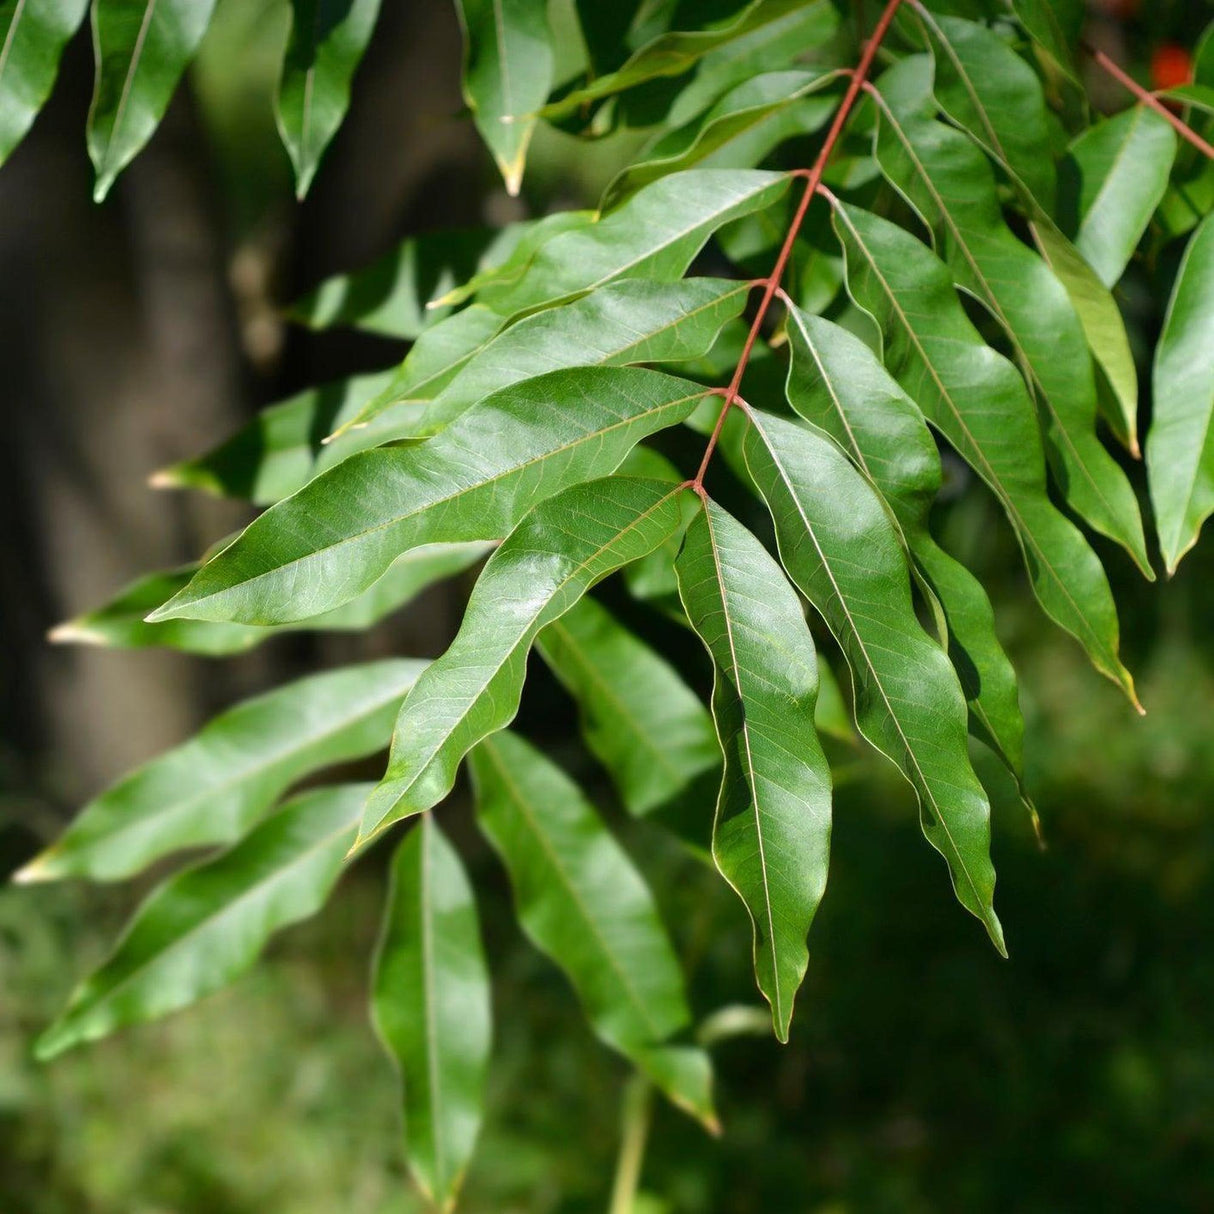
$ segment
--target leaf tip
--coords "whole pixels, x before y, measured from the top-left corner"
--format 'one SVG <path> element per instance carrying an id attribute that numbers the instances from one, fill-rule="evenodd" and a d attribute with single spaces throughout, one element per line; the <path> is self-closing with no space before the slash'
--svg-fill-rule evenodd
<path id="1" fill-rule="evenodd" d="M 147 484 L 150 488 L 160 490 L 181 488 L 186 487 L 187 482 L 183 476 L 181 465 L 171 465 L 165 468 L 160 469 L 150 474 L 147 479 Z"/>
<path id="2" fill-rule="evenodd" d="M 55 879 L 56 875 L 51 861 L 52 853 L 51 849 L 47 849 L 37 855 L 23 866 L 11 874 L 10 881 L 17 885 L 30 885 L 45 882 Z"/>
<path id="3" fill-rule="evenodd" d="M 81 618 L 63 622 L 52 627 L 46 634 L 47 641 L 53 644 L 81 644 L 104 645 L 108 642 L 104 634 L 84 623 Z"/>

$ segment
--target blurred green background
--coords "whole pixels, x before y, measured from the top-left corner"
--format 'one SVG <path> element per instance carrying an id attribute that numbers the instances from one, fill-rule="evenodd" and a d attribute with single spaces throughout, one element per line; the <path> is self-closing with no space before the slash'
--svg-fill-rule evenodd
<path id="1" fill-rule="evenodd" d="M 725 1135 L 715 1142 L 671 1108 L 657 1108 L 643 1177 L 643 1212 L 1214 1211 L 1214 650 L 1214 542 L 1197 548 L 1172 583 L 1147 587 L 1112 546 L 1100 545 L 1121 605 L 1125 648 L 1149 714 L 1141 721 L 1030 603 L 1010 534 L 979 492 L 941 505 L 942 534 L 991 586 L 1003 635 L 1022 676 L 1030 774 L 1048 845 L 1040 851 L 1011 786 L 980 754 L 996 804 L 995 855 L 1011 960 L 1003 963 L 951 897 L 940 860 L 921 840 L 910 789 L 864 754 L 842 752 L 830 889 L 811 938 L 811 966 L 788 1047 L 745 1035 L 716 1047 Z M 145 476 L 227 433 L 256 408 L 303 385 L 394 362 L 401 348 L 355 334 L 306 334 L 284 326 L 277 307 L 323 276 L 366 262 L 409 231 L 503 220 L 591 201 L 635 135 L 587 147 L 554 132 L 539 139 L 525 201 L 506 199 L 460 109 L 458 28 L 445 0 L 386 6 L 347 121 L 306 204 L 297 207 L 268 107 L 286 16 L 280 0 L 222 0 L 204 54 L 161 131 L 103 208 L 92 208 L 81 135 L 91 76 L 86 36 L 71 47 L 55 101 L 0 178 L 0 319 L 5 323 L 8 434 L 0 458 L 0 869 L 12 870 L 104 781 L 184 736 L 223 704 L 301 670 L 382 652 L 440 653 L 458 621 L 460 588 L 441 589 L 367 639 L 282 638 L 254 656 L 216 665 L 167 655 L 50 650 L 42 633 L 145 569 L 189 557 L 244 516 L 237 506 L 151 495 Z M 37 1067 L 28 1047 L 81 972 L 103 954 L 139 889 L 0 888 L 0 1210 L 28 1214 L 219 1214 L 419 1211 L 400 1158 L 396 1085 L 365 1020 L 366 969 L 385 881 L 378 853 L 350 873 L 324 917 L 284 935 L 254 974 L 190 1012 Z M 603 1210 L 611 1183 L 626 1069 L 591 1038 L 565 982 L 519 937 L 502 873 L 473 831 L 460 792 L 443 813 L 476 878 L 495 976 L 496 1042 L 488 1121 L 463 1208 L 479 1213 Z M 721 882 L 652 827 L 627 821 L 569 730 L 570 704 L 537 667 L 520 723 L 588 781 L 653 883 L 688 965 L 697 1015 L 755 1001 L 746 915 Z M 1193 43 L 1212 10 L 1202 3 L 1109 3 L 1093 14 L 1089 36 L 1142 70 L 1161 42 Z M 1134 266 L 1120 293 L 1136 332 L 1150 337 L 1173 258 Z M 693 641 L 660 619 L 634 621 L 702 683 L 706 675 Z"/>

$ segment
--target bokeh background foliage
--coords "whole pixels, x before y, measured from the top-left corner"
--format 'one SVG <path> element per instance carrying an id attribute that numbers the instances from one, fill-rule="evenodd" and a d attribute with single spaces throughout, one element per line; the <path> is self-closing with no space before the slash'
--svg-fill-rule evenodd
<path id="1" fill-rule="evenodd" d="M 713 1142 L 673 1110 L 658 1106 L 644 1176 L 644 1211 L 1206 1210 L 1214 1197 L 1214 964 L 1207 945 L 1214 886 L 1210 545 L 1197 548 L 1172 582 L 1148 589 L 1111 545 L 1100 543 L 1121 608 L 1126 654 L 1149 714 L 1141 723 L 1029 604 L 1015 566 L 1014 541 L 990 504 L 971 494 L 940 506 L 945 535 L 991 588 L 1008 648 L 1021 672 L 1032 786 L 1049 847 L 1039 852 L 1012 786 L 992 762 L 981 773 L 995 791 L 994 848 L 1012 960 L 1001 963 L 954 905 L 918 829 L 911 791 L 858 753 L 837 793 L 830 891 L 811 939 L 812 961 L 788 1048 L 763 1035 L 733 1039 L 715 1050 L 726 1136 Z M 163 654 L 47 653 L 40 634 L 143 569 L 187 558 L 242 515 L 215 503 L 174 503 L 149 521 L 141 479 L 289 391 L 390 361 L 398 347 L 350 333 L 309 334 L 284 324 L 277 304 L 422 228 L 499 221 L 592 202 L 632 149 L 628 132 L 589 146 L 540 127 L 521 199 L 511 199 L 459 110 L 459 36 L 452 13 L 438 1 L 383 14 L 345 125 L 302 208 L 272 118 L 285 6 L 221 1 L 196 63 L 163 128 L 99 212 L 86 209 L 90 181 L 80 144 L 89 48 L 76 38 L 52 105 L 0 179 L 0 310 L 11 321 L 13 434 L 4 454 L 2 859 L 8 871 L 48 839 L 82 796 L 243 694 L 330 661 L 444 649 L 458 619 L 459 588 L 442 588 L 368 638 L 280 638 L 251 660 L 211 667 Z M 376 856 L 347 874 L 326 915 L 284 934 L 253 974 L 192 1011 L 36 1068 L 28 1044 L 60 1007 L 75 974 L 100 959 L 130 904 L 130 892 L 55 886 L 0 894 L 0 1198 L 18 1212 L 420 1210 L 403 1173 L 394 1082 L 366 1023 L 366 957 L 376 933 L 386 857 Z M 590 1038 L 564 980 L 518 936 L 502 872 L 472 827 L 462 788 L 443 820 L 471 867 L 494 968 L 497 1029 L 486 1130 L 463 1202 L 470 1211 L 601 1210 L 616 1151 L 624 1067 Z M 583 779 L 649 877 L 687 965 L 697 1012 L 754 1001 L 748 924 L 716 879 L 651 827 L 628 818 L 570 731 L 570 701 L 535 662 L 520 724 Z M 1210 6 L 1169 0 L 1142 13 L 1125 1 L 1093 13 L 1090 33 L 1146 78 L 1162 47 L 1192 44 Z M 1132 264 L 1118 297 L 1143 348 L 1155 336 L 1174 263 Z M 650 618 L 634 620 L 649 639 L 706 677 L 694 641 Z M 116 437 L 95 450 L 102 418 Z"/>

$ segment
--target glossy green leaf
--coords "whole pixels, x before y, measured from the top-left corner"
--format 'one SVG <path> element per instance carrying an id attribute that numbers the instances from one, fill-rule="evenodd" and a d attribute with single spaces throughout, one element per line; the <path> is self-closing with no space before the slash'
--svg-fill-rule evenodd
<path id="1" fill-rule="evenodd" d="M 216 717 L 193 739 L 139 767 L 86 806 L 59 839 L 18 872 L 16 880 L 35 881 L 74 877 L 113 881 L 132 875 L 160 857 L 185 848 L 228 842 L 240 836 L 295 782 L 313 771 L 374 753 L 386 744 L 397 708 L 426 662 L 392 658 L 306 677 L 239 704 Z"/>
<path id="2" fill-rule="evenodd" d="M 294 167 L 298 198 L 304 198 L 317 169 L 322 154 L 342 122 L 349 104 L 353 76 L 369 42 L 381 0 L 291 0 L 292 24 L 275 101 L 277 125 Z"/>
<path id="3" fill-rule="evenodd" d="M 540 111 L 543 117 L 556 118 L 571 114 L 595 101 L 655 79 L 678 76 L 690 70 L 702 56 L 786 16 L 793 11 L 809 7 L 825 10 L 830 6 L 823 0 L 752 0 L 736 13 L 708 28 L 685 31 L 670 31 L 661 34 L 635 52 L 618 70 L 598 77 L 581 88 L 573 90 Z"/>
<path id="4" fill-rule="evenodd" d="M 0 0 L 0 165 L 5 161 L 27 132 L 49 96 L 55 81 L 63 49 L 82 21 L 88 6 L 88 0 Z"/>
<path id="5" fill-rule="evenodd" d="M 411 1173 L 428 1199 L 440 1210 L 452 1210 L 481 1125 L 492 1032 L 489 971 L 483 948 L 473 888 L 456 852 L 429 814 L 403 839 L 392 861 L 391 882 L 374 968 L 371 1010 L 377 1033 L 398 1068 L 402 1079 L 405 1152 Z"/>
<path id="6" fill-rule="evenodd" d="M 1025 384 L 1011 363 L 986 345 L 965 315 L 955 293 L 950 272 L 921 242 L 891 223 L 844 203 L 835 208 L 836 229 L 845 248 L 849 289 L 859 305 L 873 315 L 885 337 L 885 365 L 929 419 L 996 494 L 1021 544 L 1033 589 L 1046 613 L 1081 642 L 1096 668 L 1120 685 L 1135 704 L 1133 680 L 1118 659 L 1119 628 L 1114 603 L 1102 566 L 1078 530 L 1054 507 L 1046 492 L 1041 436 Z"/>
<path id="7" fill-rule="evenodd" d="M 243 534 L 201 569 L 186 588 L 150 617 L 154 622 L 177 617 L 271 624 L 307 619 L 351 600 L 375 582 L 401 553 L 421 544 L 491 539 L 505 535 L 533 505 L 570 484 L 610 474 L 642 437 L 687 418 L 706 391 L 698 385 L 653 371 L 633 368 L 585 368 L 559 371 L 516 384 L 486 398 L 432 440 L 407 446 L 382 448 L 353 455 L 256 519 Z"/>
<path id="8" fill-rule="evenodd" d="M 932 14 L 923 8 L 916 8 L 930 31 L 937 64 L 935 94 L 943 110 L 1010 172 L 1015 180 L 1049 212 L 1053 209 L 1056 186 L 1056 168 L 1050 151 L 1052 144 L 1044 96 L 1037 74 L 997 33 L 983 25 L 958 17 Z"/>
<path id="9" fill-rule="evenodd" d="M 930 513 L 943 479 L 937 447 L 917 406 L 896 384 L 869 348 L 837 324 L 790 308 L 788 330 L 791 358 L 787 388 L 788 400 L 799 414 L 831 435 L 875 485 L 893 511 L 918 572 L 942 608 L 946 621 L 948 649 L 969 705 L 975 733 L 991 744 L 1018 777 L 1023 769 L 1023 728 L 1015 672 L 997 637 L 991 604 L 979 581 L 939 546 L 929 530 Z"/>
<path id="10" fill-rule="evenodd" d="M 837 98 L 810 96 L 840 78 L 839 72 L 780 71 L 762 74 L 734 88 L 705 112 L 684 126 L 668 131 L 646 148 L 637 162 L 619 172 L 604 192 L 603 205 L 606 210 L 660 177 L 701 164 L 716 167 L 750 168 L 759 163 L 767 154 L 788 138 L 817 130 L 829 119 L 838 103 Z"/>
<path id="11" fill-rule="evenodd" d="M 122 1027 L 159 1018 L 224 987 L 253 965 L 271 935 L 320 911 L 338 878 L 355 831 L 365 785 L 340 785 L 303 794 L 256 827 L 234 847 L 216 857 L 175 874 L 153 891 L 136 913 L 108 960 L 75 990 L 64 1013 L 36 1042 L 37 1057 L 46 1060 L 76 1045 L 101 1038 Z"/>
<path id="12" fill-rule="evenodd" d="M 831 826 L 831 775 L 814 726 L 818 681 L 816 653 L 799 600 L 784 574 L 759 541 L 717 504 L 705 499 L 703 510 L 690 525 L 677 564 L 682 599 L 689 619 L 713 659 L 715 674 L 712 709 L 725 765 L 713 828 L 713 855 L 718 868 L 746 905 L 754 931 L 754 963 L 759 987 L 770 1002 L 776 1037 L 787 1042 L 795 997 L 808 965 L 807 934 L 826 886 Z"/>
<path id="13" fill-rule="evenodd" d="M 546 0 L 456 0 L 465 37 L 464 94 L 476 120 L 478 129 L 497 162 L 510 195 L 519 193 L 527 151 L 536 121 L 535 115 L 547 97 L 552 84 L 554 63 Z"/>
<path id="14" fill-rule="evenodd" d="M 879 82 L 879 133 L 874 146 L 883 171 L 937 235 L 940 251 L 958 285 L 983 303 L 1005 331 L 1046 424 L 1047 453 L 1066 501 L 1089 525 L 1122 545 L 1149 579 L 1152 575 L 1137 500 L 1126 475 L 1096 437 L 1097 386 L 1083 330 L 1065 289 L 1046 264 L 1010 232 L 1003 218 L 993 174 L 984 156 L 966 136 L 931 118 L 931 62 L 925 57 L 913 57 L 892 68 Z"/>
<path id="15" fill-rule="evenodd" d="M 896 530 L 875 490 L 828 437 L 817 431 L 756 410 L 744 440 L 746 461 L 773 516 L 782 564 L 828 625 L 844 652 L 852 673 L 856 719 L 862 735 L 896 764 L 917 791 L 925 837 L 947 859 L 958 901 L 982 921 L 996 947 L 1004 951 L 1002 931 L 992 905 L 995 876 L 990 860 L 989 804 L 968 758 L 965 699 L 946 653 L 926 636 L 916 619 L 910 593 L 909 572 Z"/>
<path id="16" fill-rule="evenodd" d="M 1075 84 L 1081 83 L 1074 61 L 1074 48 L 1078 41 L 1086 15 L 1086 0 L 1012 0 L 1012 7 L 1019 22 L 1033 40 L 1049 57 L 1052 62 Z"/>
<path id="17" fill-rule="evenodd" d="M 1177 146 L 1177 136 L 1165 119 L 1141 104 L 1087 129 L 1071 143 L 1062 171 L 1060 208 L 1063 229 L 1073 238 L 1076 247 L 1107 288 L 1118 282 L 1166 189 Z"/>
<path id="18" fill-rule="evenodd" d="M 450 647 L 417 683 L 402 705 L 393 736 L 392 752 L 384 779 L 367 802 L 359 839 L 366 839 L 400 819 L 432 807 L 450 792 L 461 759 L 478 741 L 510 723 L 518 709 L 531 644 L 540 631 L 568 611 L 597 582 L 620 567 L 651 552 L 680 526 L 685 490 L 667 483 L 617 476 L 575 486 L 536 506 L 489 559 L 469 600 L 461 627 Z"/>
<path id="19" fill-rule="evenodd" d="M 197 50 L 211 18 L 215 0 L 94 0 L 92 16 L 96 77 L 87 130 L 88 151 L 96 172 L 95 200 L 103 201 L 119 172 L 132 160 L 153 134 L 184 71 Z"/>
<path id="20" fill-rule="evenodd" d="M 148 624 L 146 616 L 187 585 L 199 566 L 195 564 L 138 579 L 103 606 L 56 627 L 50 634 L 51 641 L 90 644 L 119 648 L 169 648 L 210 657 L 246 652 L 277 634 L 292 631 L 362 631 L 405 605 L 433 584 L 469 568 L 491 551 L 491 543 L 432 544 L 403 553 L 376 583 L 350 602 L 312 619 L 278 627 L 180 619 Z"/>
<path id="21" fill-rule="evenodd" d="M 1139 454 L 1137 417 L 1138 407 L 1138 385 L 1137 372 L 1124 321 L 1114 296 L 1048 215 L 1039 208 L 1034 208 L 1029 226 L 1040 253 L 1067 292 L 1083 327 L 1089 348 L 1104 377 L 1108 390 L 1100 393 L 1098 403 L 1105 420 L 1118 440 L 1137 458 Z"/>
<path id="22" fill-rule="evenodd" d="M 668 804 L 689 788 L 696 777 L 719 766 L 719 753 L 710 716 L 699 699 L 668 662 L 616 620 L 606 608 L 588 596 L 542 631 L 535 642 L 538 651 L 579 706 L 582 732 L 589 748 L 610 773 L 629 812 L 640 817 Z"/>
<path id="23" fill-rule="evenodd" d="M 1161 548 L 1169 575 L 1174 572 L 1183 556 L 1195 543 L 1203 522 L 1214 510 L 1214 217 L 1207 217 L 1191 238 L 1180 265 L 1160 340 L 1156 349 L 1153 376 L 1154 417 L 1147 439 L 1146 457 L 1151 496 Z"/>
<path id="24" fill-rule="evenodd" d="M 647 1073 L 674 1102 L 710 1125 L 716 1125 L 711 1102 L 711 1066 L 702 1050 L 664 1044 L 689 1024 L 690 1016 L 678 961 L 645 880 L 570 778 L 517 735 L 505 731 L 481 743 L 469 756 L 479 823 L 508 870 L 521 925 L 532 942 L 564 971 L 578 994 L 596 1034 Z"/>

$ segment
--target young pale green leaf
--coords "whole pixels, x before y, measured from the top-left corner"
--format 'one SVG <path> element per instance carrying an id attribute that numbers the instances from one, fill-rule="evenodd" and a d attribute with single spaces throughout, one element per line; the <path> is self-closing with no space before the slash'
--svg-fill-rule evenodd
<path id="1" fill-rule="evenodd" d="M 757 983 L 770 1004 L 776 1036 L 787 1042 L 796 994 L 808 965 L 806 938 L 827 882 L 831 820 L 831 775 L 814 726 L 818 681 L 816 651 L 796 594 L 778 565 L 753 535 L 715 503 L 705 499 L 703 510 L 690 525 L 676 566 L 685 612 L 713 660 L 715 675 L 712 709 L 725 766 L 714 822 L 712 852 L 719 870 L 745 903 L 752 923 Z"/>
<path id="2" fill-rule="evenodd" d="M 95 200 L 103 201 L 119 172 L 134 158 L 154 132 L 183 73 L 195 53 L 210 22 L 216 0 L 95 0 L 92 11 L 93 38 L 96 61 L 96 77 L 87 127 L 88 150 L 96 172 Z"/>
<path id="3" fill-rule="evenodd" d="M 916 8 L 929 30 L 937 61 L 935 94 L 943 110 L 1010 172 L 1015 182 L 1048 212 L 1052 212 L 1056 188 L 1056 175 L 1047 110 L 1041 84 L 1034 70 L 997 34 L 986 26 L 959 17 L 933 14 L 923 7 Z"/>
<path id="4" fill-rule="evenodd" d="M 1136 459 L 1140 454 L 1137 430 L 1138 390 L 1137 372 L 1121 312 L 1111 292 L 1048 215 L 1040 207 L 1033 207 L 1029 226 L 1039 252 L 1066 290 L 1082 325 L 1089 348 L 1103 375 L 1107 390 L 1100 392 L 1098 403 L 1105 420 L 1116 438 Z"/>
<path id="5" fill-rule="evenodd" d="M 616 71 L 597 77 L 584 86 L 568 93 L 542 110 L 541 117 L 558 118 L 572 114 L 598 100 L 658 78 L 679 76 L 692 69 L 701 57 L 788 15 L 792 12 L 809 7 L 819 11 L 824 29 L 833 28 L 836 18 L 825 0 L 752 0 L 727 19 L 707 28 L 662 33 L 637 51 Z"/>
<path id="6" fill-rule="evenodd" d="M 764 73 L 737 86 L 701 115 L 681 127 L 666 132 L 646 148 L 637 163 L 620 171 L 604 191 L 603 209 L 610 209 L 645 185 L 665 175 L 706 163 L 711 167 L 751 168 L 786 139 L 815 131 L 828 120 L 837 105 L 837 99 L 810 97 L 840 78 L 840 72 L 792 71 Z"/>
<path id="7" fill-rule="evenodd" d="M 381 0 L 291 0 L 292 24 L 275 101 L 277 126 L 294 168 L 298 198 L 304 198 L 317 169 L 322 154 L 339 127 L 349 106 L 352 78 L 369 42 Z"/>
<path id="8" fill-rule="evenodd" d="M 27 132 L 49 96 L 55 81 L 63 48 L 82 22 L 89 0 L 0 0 L 0 165 L 5 161 Z"/>
<path id="9" fill-rule="evenodd" d="M 1047 453 L 1069 506 L 1093 527 L 1122 545 L 1147 577 L 1153 579 L 1137 500 L 1127 477 L 1096 436 L 1097 390 L 1084 332 L 1065 289 L 1045 263 L 1014 236 L 1004 221 L 992 170 L 980 150 L 962 134 L 932 118 L 931 61 L 924 55 L 905 59 L 882 77 L 875 95 L 881 116 L 874 149 L 883 172 L 911 203 L 938 238 L 940 250 L 958 285 L 983 303 L 1004 330 L 1046 422 Z"/>
<path id="10" fill-rule="evenodd" d="M 536 122 L 536 113 L 547 97 L 552 84 L 554 64 L 551 30 L 548 23 L 547 0 L 456 0 L 465 38 L 464 93 L 481 135 L 500 169 L 509 195 L 519 194 L 527 152 Z"/>
<path id="11" fill-rule="evenodd" d="M 254 963 L 267 941 L 278 930 L 311 916 L 323 906 L 341 872 L 367 789 L 365 785 L 340 785 L 303 794 L 255 828 L 233 848 L 208 861 L 175 874 L 153 891 L 136 913 L 109 959 L 75 990 L 63 1014 L 39 1039 L 35 1052 L 44 1061 L 82 1042 L 93 1041 L 127 1025 L 152 1020 L 184 1007 L 230 983 Z"/>
<path id="12" fill-rule="evenodd" d="M 489 971 L 483 948 L 473 889 L 457 853 L 428 814 L 402 841 L 392 861 L 391 882 L 374 968 L 371 1013 L 378 1035 L 399 1069 L 402 1082 L 406 1157 L 412 1174 L 429 1200 L 441 1211 L 452 1210 L 481 1125 L 492 1032 Z"/>
<path id="13" fill-rule="evenodd" d="M 711 1126 L 716 1126 L 711 1101 L 711 1067 L 703 1051 L 664 1044 L 691 1020 L 679 964 L 647 884 L 576 785 L 561 770 L 517 735 L 504 731 L 482 742 L 469 756 L 479 823 L 510 873 L 520 923 L 531 941 L 564 971 L 577 992 L 596 1035 L 629 1058 L 663 1088 L 672 1101 Z"/>
<path id="14" fill-rule="evenodd" d="M 719 766 L 720 757 L 708 711 L 669 663 L 622 625 L 598 602 L 588 596 L 542 631 L 535 642 L 538 651 L 580 707 L 582 732 L 589 748 L 609 771 L 629 812 L 639 817 L 667 805 L 691 786 L 696 777 Z"/>
<path id="15" fill-rule="evenodd" d="M 1023 769 L 1023 728 L 1015 672 L 996 635 L 992 607 L 979 581 L 938 546 L 929 528 L 930 511 L 942 483 L 942 469 L 936 445 L 917 406 L 906 395 L 862 341 L 831 322 L 790 307 L 787 328 L 791 357 L 787 387 L 788 401 L 799 414 L 831 435 L 870 479 L 891 507 L 919 574 L 944 612 L 949 653 L 970 706 L 971 722 L 977 735 L 989 742 L 1019 779 Z"/>
<path id="16" fill-rule="evenodd" d="M 918 793 L 925 837 L 947 859 L 958 901 L 982 921 L 999 951 L 1004 951 L 1002 931 L 992 904 L 995 877 L 989 855 L 989 804 L 968 758 L 965 699 L 946 653 L 926 636 L 916 619 L 910 593 L 909 570 L 895 528 L 878 494 L 828 437 L 817 431 L 755 410 L 744 440 L 745 458 L 773 517 L 782 564 L 827 624 L 843 650 L 852 673 L 856 719 L 862 734 L 899 767 Z"/>
<path id="17" fill-rule="evenodd" d="M 61 837 L 16 874 L 16 880 L 26 882 L 76 877 L 105 881 L 128 877 L 163 856 L 180 849 L 232 841 L 245 832 L 291 785 L 312 771 L 374 753 L 386 744 L 401 699 L 427 663 L 393 658 L 306 677 L 244 702 L 216 717 L 193 739 L 138 768 L 86 806 Z"/>
<path id="18" fill-rule="evenodd" d="M 1156 354 L 1153 372 L 1154 419 L 1147 439 L 1147 471 L 1161 549 L 1169 575 L 1174 573 L 1182 557 L 1195 544 L 1202 524 L 1214 509 L 1214 217 L 1207 217 L 1192 236 L 1179 269 Z"/>
<path id="19" fill-rule="evenodd" d="M 920 241 L 888 221 L 840 202 L 835 208 L 836 229 L 845 248 L 849 289 L 857 303 L 874 317 L 886 341 L 886 363 L 903 388 L 998 497 L 1021 544 L 1033 589 L 1046 613 L 1081 642 L 1096 668 L 1122 687 L 1136 706 L 1132 679 L 1118 658 L 1119 627 L 1113 598 L 1101 564 L 1076 527 L 1051 503 L 1046 490 L 1041 437 L 1026 386 L 1012 364 L 984 343 L 960 306 L 949 270 Z"/>
<path id="20" fill-rule="evenodd" d="M 642 437 L 686 419 L 707 391 L 698 385 L 653 371 L 634 368 L 586 368 L 558 371 L 508 387 L 480 402 L 433 439 L 418 444 L 374 449 L 354 455 L 260 516 L 240 537 L 200 569 L 187 587 L 148 618 L 154 622 L 177 617 L 232 621 L 265 625 L 307 619 L 346 603 L 372 585 L 402 553 L 421 544 L 492 539 L 506 534 L 533 505 L 571 484 L 610 474 Z"/>
<path id="21" fill-rule="evenodd" d="M 1084 130 L 1072 143 L 1062 167 L 1060 211 L 1065 218 L 1062 223 L 1080 253 L 1108 288 L 1118 282 L 1166 189 L 1177 148 L 1177 138 L 1168 121 L 1141 104 Z"/>
<path id="22" fill-rule="evenodd" d="M 681 525 L 684 490 L 664 482 L 617 476 L 575 486 L 538 505 L 505 540 L 485 566 L 471 596 L 457 637 L 401 705 L 386 775 L 367 803 L 359 840 L 367 839 L 399 819 L 431 808 L 450 792 L 462 757 L 483 738 L 507 725 L 517 713 L 531 644 L 542 629 L 558 619 L 604 576 L 654 550 Z"/>
<path id="23" fill-rule="evenodd" d="M 493 545 L 485 543 L 427 545 L 402 554 L 376 583 L 350 602 L 305 622 L 273 627 L 183 619 L 148 624 L 146 617 L 185 586 L 200 566 L 192 565 L 138 579 L 105 605 L 56 627 L 48 638 L 55 642 L 81 643 L 120 648 L 169 648 L 210 657 L 246 652 L 279 633 L 291 631 L 351 631 L 368 629 L 439 581 L 466 570 L 489 553 Z"/>

